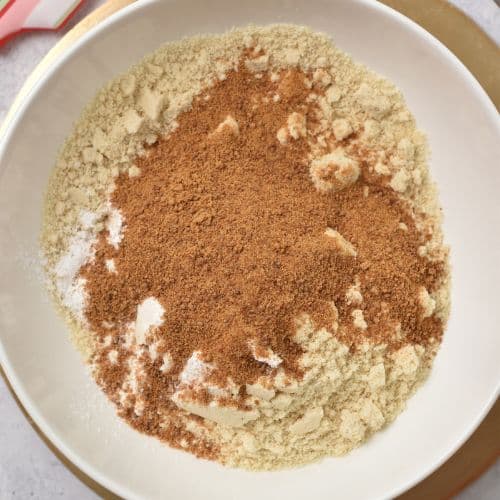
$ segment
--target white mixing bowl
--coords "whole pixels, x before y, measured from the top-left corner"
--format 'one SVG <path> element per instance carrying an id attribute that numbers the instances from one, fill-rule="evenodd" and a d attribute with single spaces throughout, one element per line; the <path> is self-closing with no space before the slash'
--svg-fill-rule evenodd
<path id="1" fill-rule="evenodd" d="M 444 46 L 408 19 L 376 2 L 359 0 L 172 0 L 164 1 L 140 1 L 112 16 L 90 31 L 52 65 L 28 95 L 0 141 L 0 363 L 25 408 L 45 434 L 80 469 L 112 491 L 127 498 L 289 499 L 378 498 L 394 496 L 422 479 L 453 453 L 471 434 L 497 397 L 500 378 L 500 263 L 500 123 L 494 106 L 468 71 Z M 92 382 L 60 318 L 56 315 L 35 269 L 43 192 L 58 150 L 83 107 L 100 86 L 164 42 L 199 33 L 222 31 L 250 23 L 293 22 L 331 34 L 337 45 L 395 83 L 403 91 L 420 127 L 428 133 L 432 156 L 430 169 L 439 186 L 445 215 L 445 235 L 452 248 L 453 284 L 451 319 L 431 377 L 394 424 L 347 457 L 328 459 L 299 469 L 269 473 L 257 473 L 228 469 L 170 448 L 129 428 L 116 417 L 113 408 Z"/>

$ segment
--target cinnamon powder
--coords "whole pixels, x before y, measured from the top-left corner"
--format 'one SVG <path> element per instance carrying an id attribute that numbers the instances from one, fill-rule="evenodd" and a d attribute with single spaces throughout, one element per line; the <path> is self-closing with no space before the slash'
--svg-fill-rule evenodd
<path id="1" fill-rule="evenodd" d="M 217 367 L 211 377 L 224 386 L 230 378 L 238 385 L 252 382 L 271 369 L 252 356 L 249 341 L 270 349 L 283 359 L 283 367 L 294 376 L 301 376 L 296 362 L 302 351 L 293 340 L 296 319 L 306 312 L 318 326 L 332 327 L 338 309 L 341 340 L 353 346 L 367 340 L 399 346 L 402 340 L 394 335 L 398 323 L 406 341 L 423 344 L 441 335 L 442 326 L 437 318 L 421 318 L 417 298 L 420 285 L 432 292 L 440 276 L 441 266 L 417 255 L 417 249 L 423 242 L 404 203 L 389 188 L 370 184 L 370 196 L 364 197 L 365 180 L 361 179 L 351 188 L 332 194 L 319 193 L 310 181 L 307 158 L 308 143 L 305 137 L 281 146 L 275 134 L 292 112 L 301 112 L 310 123 L 315 120 L 314 106 L 305 102 L 310 91 L 304 83 L 306 75 L 297 70 L 284 71 L 277 83 L 266 77 L 257 79 L 243 65 L 197 99 L 191 110 L 180 116 L 177 130 L 151 148 L 146 156 L 137 160 L 140 176 L 119 176 L 111 203 L 122 211 L 127 226 L 118 251 L 101 237 L 94 262 L 83 270 L 89 296 L 85 313 L 92 328 L 103 336 L 111 334 L 102 322 L 115 324 L 114 335 L 136 316 L 137 305 L 149 296 L 157 297 L 165 310 L 165 323 L 154 333 L 161 342 L 159 353 L 169 352 L 175 364 L 168 376 L 176 377 L 194 351 L 201 351 L 203 360 Z M 361 310 L 369 327 L 365 332 L 352 326 L 351 308 L 344 297 L 358 276 L 364 300 Z M 357 248 L 357 257 L 341 255 L 325 234 L 325 228 L 335 228 Z M 213 132 L 230 115 L 240 128 L 236 135 L 227 126 Z M 104 261 L 113 257 L 118 272 L 108 273 Z M 279 103 L 265 98 L 279 93 Z M 407 224 L 408 231 L 398 229 L 399 222 Z"/>

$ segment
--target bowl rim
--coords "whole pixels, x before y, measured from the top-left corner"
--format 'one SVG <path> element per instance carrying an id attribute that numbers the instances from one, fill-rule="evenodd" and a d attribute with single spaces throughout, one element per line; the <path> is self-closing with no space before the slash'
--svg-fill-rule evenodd
<path id="1" fill-rule="evenodd" d="M 10 142 L 16 131 L 19 122 L 40 90 L 51 76 L 69 60 L 78 51 L 92 39 L 124 18 L 135 14 L 149 5 L 155 4 L 159 0 L 137 0 L 115 12 L 91 28 L 48 63 L 37 79 L 22 97 L 13 114 L 7 113 L 6 120 L 0 129 L 0 183 L 3 175 L 2 161 Z M 8 383 L 24 409 L 50 443 L 68 460 L 97 483 L 123 498 L 137 498 L 136 494 L 131 491 L 125 486 L 110 478 L 85 460 L 52 430 L 50 422 L 41 415 L 36 405 L 24 391 L 23 384 L 16 374 L 13 364 L 9 361 L 0 334 L 0 367 L 3 371 Z M 377 1 L 367 0 L 350 0 L 359 4 L 364 8 L 379 12 L 397 22 L 432 46 L 443 57 L 447 59 L 462 76 L 492 117 L 498 117 L 495 105 L 477 80 L 457 56 L 441 42 L 421 26 L 393 8 Z M 432 462 L 422 466 L 420 472 L 410 479 L 404 480 L 387 491 L 385 498 L 393 498 L 403 493 L 427 477 L 447 460 L 459 449 L 478 427 L 500 395 L 500 379 L 488 399 L 478 410 L 476 416 L 463 431 L 460 438 L 449 445 L 448 450 Z M 173 0 L 163 0 L 167 9 Z M 500 122 L 498 128 L 500 134 Z"/>

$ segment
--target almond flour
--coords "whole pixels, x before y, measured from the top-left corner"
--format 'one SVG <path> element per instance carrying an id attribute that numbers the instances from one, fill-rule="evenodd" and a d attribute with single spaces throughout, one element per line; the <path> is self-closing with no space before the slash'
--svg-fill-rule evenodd
<path id="1" fill-rule="evenodd" d="M 278 25 L 232 31 L 224 35 L 194 38 L 166 45 L 105 87 L 85 111 L 62 150 L 49 182 L 41 241 L 46 258 L 49 286 L 96 378 L 123 418 L 137 429 L 199 456 L 250 469 L 272 469 L 306 463 L 328 455 L 342 455 L 363 442 L 393 420 L 427 375 L 440 342 L 449 309 L 447 249 L 443 246 L 437 197 L 426 166 L 426 143 L 397 89 L 335 48 L 327 37 L 296 26 Z"/>

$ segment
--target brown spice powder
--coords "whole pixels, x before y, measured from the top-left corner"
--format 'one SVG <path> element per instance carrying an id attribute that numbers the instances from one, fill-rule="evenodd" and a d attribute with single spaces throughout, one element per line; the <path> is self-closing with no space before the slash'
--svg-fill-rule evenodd
<path id="1" fill-rule="evenodd" d="M 310 91 L 304 83 L 305 75 L 296 69 L 281 73 L 279 81 L 273 83 L 265 73 L 260 79 L 241 66 L 198 98 L 190 110 L 178 117 L 179 127 L 168 137 L 161 140 L 136 162 L 142 173 L 137 177 L 119 176 L 112 198 L 112 204 L 121 210 L 127 225 L 118 251 L 102 236 L 99 241 L 95 260 L 81 271 L 87 281 L 88 301 L 85 312 L 92 329 L 103 337 L 111 335 L 118 340 L 125 325 L 135 319 L 138 303 L 154 295 L 165 309 L 164 324 L 153 333 L 159 342 L 158 354 L 171 354 L 175 366 L 167 375 L 159 371 L 160 360 L 148 364 L 145 400 L 149 403 L 142 418 L 130 415 L 133 424 L 149 433 L 166 434 L 182 439 L 171 430 L 160 430 L 157 408 L 174 407 L 170 399 L 178 376 L 193 351 L 201 351 L 203 360 L 214 364 L 213 381 L 225 385 L 228 378 L 242 386 L 273 370 L 253 357 L 248 341 L 253 340 L 258 349 L 270 349 L 284 360 L 282 366 L 292 375 L 301 376 L 297 361 L 302 352 L 293 339 L 297 319 L 303 312 L 311 316 L 316 325 L 331 328 L 336 317 L 332 301 L 339 312 L 339 337 L 352 347 L 367 340 L 397 347 L 404 343 L 424 343 L 441 336 L 442 326 L 438 318 L 423 318 L 417 300 L 420 285 L 433 292 L 442 276 L 442 265 L 418 256 L 417 249 L 423 242 L 407 207 L 392 190 L 367 178 L 368 163 L 359 158 L 363 174 L 354 186 L 336 193 L 319 193 L 309 179 L 307 138 L 292 140 L 284 147 L 275 136 L 293 111 L 304 115 L 308 124 L 316 121 L 315 104 L 305 102 Z M 103 351 L 100 355 L 100 378 L 111 397 L 127 373 L 122 361 L 110 366 Z M 341 255 L 324 232 L 327 227 L 336 229 L 357 249 L 357 257 Z M 355 307 L 346 300 L 346 292 L 358 275 L 364 302 Z M 364 332 L 352 325 L 352 310 L 361 308 L 368 326 Z M 227 116 L 233 117 L 239 128 L 237 135 L 227 126 L 214 133 Z M 104 263 L 113 257 L 117 272 L 109 274 Z M 404 222 L 409 230 L 399 230 L 399 222 Z M 212 451 L 199 449 L 196 453 L 209 455 Z M 115 326 L 110 329 L 102 327 L 104 321 Z M 402 336 L 394 334 L 400 323 Z M 364 187 L 369 186 L 369 195 L 365 197 Z M 278 92 L 279 103 L 271 98 Z"/>

